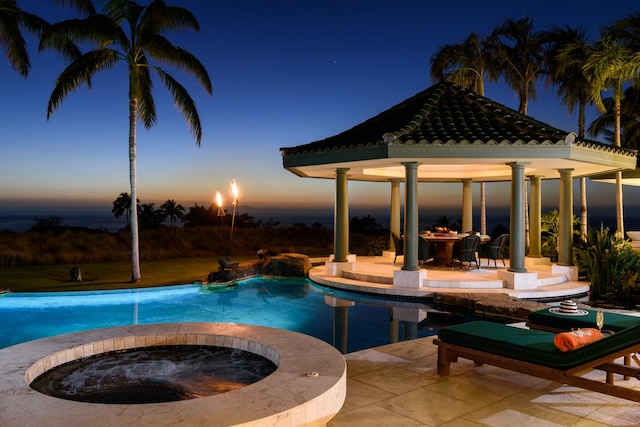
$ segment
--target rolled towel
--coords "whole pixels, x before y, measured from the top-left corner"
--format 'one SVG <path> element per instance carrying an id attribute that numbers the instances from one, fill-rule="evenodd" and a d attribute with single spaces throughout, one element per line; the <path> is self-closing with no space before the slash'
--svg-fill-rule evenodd
<path id="1" fill-rule="evenodd" d="M 600 330 L 593 328 L 582 328 L 584 329 L 579 329 L 568 332 L 559 333 L 554 338 L 554 343 L 557 348 L 564 352 L 574 350 L 599 340 L 602 338 L 602 334 Z"/>

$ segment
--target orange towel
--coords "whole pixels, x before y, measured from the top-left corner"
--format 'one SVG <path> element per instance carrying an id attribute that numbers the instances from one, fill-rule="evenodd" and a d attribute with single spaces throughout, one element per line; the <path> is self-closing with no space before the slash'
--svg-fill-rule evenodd
<path id="1" fill-rule="evenodd" d="M 586 328 L 582 329 L 578 329 L 573 331 L 560 333 L 554 337 L 554 343 L 557 348 L 564 352 L 576 349 L 599 340 L 602 338 L 602 334 L 600 330 L 593 328 Z"/>

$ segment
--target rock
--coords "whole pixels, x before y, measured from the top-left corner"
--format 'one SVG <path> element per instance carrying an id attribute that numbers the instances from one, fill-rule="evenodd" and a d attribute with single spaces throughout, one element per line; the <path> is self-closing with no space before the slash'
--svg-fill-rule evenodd
<path id="1" fill-rule="evenodd" d="M 290 277 L 307 277 L 311 267 L 311 263 L 309 257 L 303 254 L 291 253 L 285 253 L 269 257 L 245 264 L 232 263 L 230 259 L 225 259 L 224 266 L 219 261 L 220 267 L 218 271 L 212 272 L 208 275 L 207 282 L 212 283 L 227 282 L 247 277 L 259 275 Z"/>
<path id="2" fill-rule="evenodd" d="M 526 321 L 529 313 L 542 309 L 548 306 L 543 303 L 532 301 L 523 301 L 505 294 L 474 294 L 436 293 L 434 296 L 434 302 L 446 305 L 464 308 L 469 310 L 473 310 L 477 316 L 512 321 Z"/>
<path id="3" fill-rule="evenodd" d="M 307 277 L 311 267 L 311 263 L 308 256 L 294 253 L 285 253 L 266 259 L 261 269 L 261 274 L 270 276 Z"/>
<path id="4" fill-rule="evenodd" d="M 70 276 L 72 281 L 77 282 L 78 282 L 82 281 L 82 277 L 81 270 L 77 267 L 73 267 L 70 271 Z"/>

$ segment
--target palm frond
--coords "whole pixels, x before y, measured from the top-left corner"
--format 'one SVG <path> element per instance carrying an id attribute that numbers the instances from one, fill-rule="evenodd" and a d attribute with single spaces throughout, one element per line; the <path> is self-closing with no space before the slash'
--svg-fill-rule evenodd
<path id="1" fill-rule="evenodd" d="M 63 5 L 69 4 L 77 10 L 84 15 L 91 15 L 96 13 L 95 8 L 91 0 L 55 0 L 56 3 Z"/>
<path id="2" fill-rule="evenodd" d="M 194 76 L 204 88 L 208 94 L 212 94 L 212 84 L 208 74 L 205 68 L 199 60 L 192 54 L 186 50 L 170 43 L 165 37 L 159 36 L 155 36 L 146 42 L 144 46 L 148 55 L 154 59 L 163 63 L 171 65 Z"/>
<path id="3" fill-rule="evenodd" d="M 147 129 L 151 128 L 157 121 L 156 108 L 154 98 L 152 94 L 153 84 L 147 62 L 145 56 L 142 56 L 135 68 L 131 72 L 135 74 L 131 80 L 131 84 L 136 86 L 130 88 L 130 93 L 134 94 L 138 101 L 138 109 L 137 113 L 139 118 Z"/>
<path id="4" fill-rule="evenodd" d="M 140 20 L 139 28 L 140 33 L 156 34 L 160 34 L 167 30 L 180 31 L 188 29 L 199 31 L 199 23 L 193 14 L 185 8 L 177 6 L 168 6 L 162 1 L 158 0 L 154 0 L 146 9 Z"/>
<path id="5" fill-rule="evenodd" d="M 181 85 L 171 76 L 161 69 L 156 67 L 155 69 L 169 91 L 172 94 L 176 108 L 184 115 L 196 140 L 196 144 L 199 146 L 201 142 L 202 132 L 201 124 L 196 105 L 186 89 Z"/>
<path id="6" fill-rule="evenodd" d="M 92 76 L 101 71 L 113 67 L 119 59 L 119 52 L 108 49 L 101 49 L 88 52 L 67 66 L 60 75 L 56 81 L 56 85 L 49 99 L 47 113 L 47 119 L 58 108 L 64 98 L 70 93 L 74 91 L 80 86 L 86 83 L 90 88 Z"/>
<path id="7" fill-rule="evenodd" d="M 24 29 L 37 36 L 39 36 L 49 25 L 46 21 L 37 16 L 23 11 L 19 9 L 15 1 L 11 1 L 0 10 L 0 44 L 3 48 L 6 56 L 12 68 L 25 77 L 27 76 L 31 65 L 26 43 L 21 30 Z"/>

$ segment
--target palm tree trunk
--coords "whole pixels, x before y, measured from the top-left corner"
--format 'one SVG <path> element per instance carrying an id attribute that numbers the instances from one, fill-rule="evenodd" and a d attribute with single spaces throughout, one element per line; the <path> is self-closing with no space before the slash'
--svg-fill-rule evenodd
<path id="1" fill-rule="evenodd" d="M 487 235 L 486 222 L 486 183 L 481 181 L 480 186 L 481 211 L 480 225 L 481 235 Z"/>
<path id="2" fill-rule="evenodd" d="M 587 237 L 588 222 L 587 211 L 586 183 L 586 177 L 580 177 L 580 196 L 581 202 L 580 225 L 580 233 L 582 241 L 586 241 Z"/>
<path id="3" fill-rule="evenodd" d="M 622 181 L 622 172 L 617 170 L 616 175 L 616 218 L 617 230 L 616 232 L 620 238 L 624 238 L 623 202 Z M 615 95 L 615 129 L 614 144 L 617 148 L 621 146 L 621 100 L 619 95 Z"/>
<path id="4" fill-rule="evenodd" d="M 129 124 L 129 156 L 130 176 L 131 198 L 131 218 L 132 270 L 131 282 L 137 283 L 141 280 L 139 256 L 139 239 L 137 202 L 137 182 L 136 139 L 137 105 L 137 98 L 130 99 Z"/>

